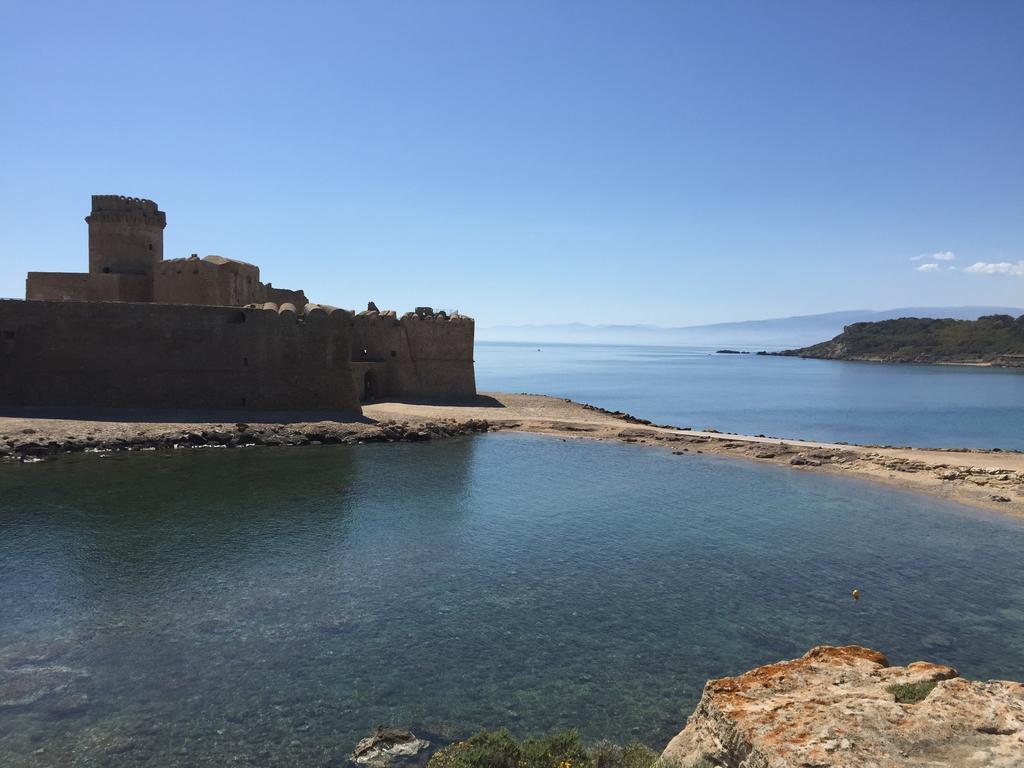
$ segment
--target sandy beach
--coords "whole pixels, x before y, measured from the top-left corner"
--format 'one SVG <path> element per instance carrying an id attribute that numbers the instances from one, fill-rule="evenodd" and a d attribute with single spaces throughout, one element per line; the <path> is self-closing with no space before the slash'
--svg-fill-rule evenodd
<path id="1" fill-rule="evenodd" d="M 681 457 L 704 453 L 776 465 L 792 470 L 842 474 L 1024 517 L 1024 452 L 929 449 L 851 445 L 680 429 L 554 397 L 524 394 L 484 393 L 471 405 L 454 405 L 384 402 L 365 405 L 363 417 L 348 414 L 162 414 L 131 412 L 56 413 L 20 412 L 0 416 L 0 461 L 41 461 L 63 453 L 202 448 L 430 440 L 483 432 L 516 431 L 575 439 L 611 440 L 668 449 Z"/>

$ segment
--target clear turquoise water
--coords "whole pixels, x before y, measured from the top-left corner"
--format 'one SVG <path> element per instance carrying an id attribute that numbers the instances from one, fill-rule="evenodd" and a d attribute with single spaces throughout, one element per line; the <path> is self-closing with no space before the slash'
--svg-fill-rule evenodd
<path id="1" fill-rule="evenodd" d="M 946 366 L 906 365 L 810 360 L 744 355 L 714 355 L 714 348 L 643 347 L 580 345 L 532 345 L 483 342 L 476 345 L 477 379 L 480 390 L 541 393 L 567 397 L 664 423 L 742 433 L 817 440 L 930 447 L 974 447 L 1024 450 L 1024 371 Z"/>
<path id="2" fill-rule="evenodd" d="M 504 724 L 522 736 L 577 725 L 585 737 L 663 745 L 680 727 L 707 679 L 800 654 L 816 643 L 861 643 L 883 650 L 897 663 L 923 658 L 954 664 L 967 676 L 1024 679 L 1024 524 L 1015 520 L 861 482 L 643 447 L 507 434 L 434 443 L 78 456 L 40 464 L 0 466 L 0 702 L 20 683 L 50 692 L 30 704 L 0 707 L 0 763 L 7 765 L 334 765 L 378 722 L 467 730 Z M 858 604 L 848 596 L 855 585 L 864 593 Z"/>

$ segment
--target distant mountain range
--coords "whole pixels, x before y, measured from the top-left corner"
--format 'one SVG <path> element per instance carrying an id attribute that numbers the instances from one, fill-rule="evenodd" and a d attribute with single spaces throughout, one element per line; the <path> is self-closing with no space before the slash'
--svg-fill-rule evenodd
<path id="1" fill-rule="evenodd" d="M 475 334 L 480 341 L 510 341 L 556 343 L 582 343 L 717 346 L 773 348 L 806 346 L 829 340 L 841 333 L 846 325 L 857 322 L 873 322 L 908 317 L 922 317 L 973 320 L 985 315 L 1002 314 L 1017 317 L 1024 313 L 1022 308 L 968 306 L 964 307 L 914 307 L 885 310 L 851 310 L 820 314 L 695 326 L 669 327 L 650 325 L 590 325 L 582 323 L 480 327 Z"/>

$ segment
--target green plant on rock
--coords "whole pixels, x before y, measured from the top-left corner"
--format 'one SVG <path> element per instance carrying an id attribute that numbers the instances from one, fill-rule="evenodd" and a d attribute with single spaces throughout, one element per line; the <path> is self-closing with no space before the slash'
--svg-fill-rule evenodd
<path id="1" fill-rule="evenodd" d="M 626 745 L 622 749 L 622 759 L 621 768 L 652 768 L 664 765 L 660 758 L 659 754 L 653 751 L 644 745 L 639 743 L 634 743 Z"/>
<path id="2" fill-rule="evenodd" d="M 521 768 L 577 768 L 590 766 L 589 755 L 575 730 L 552 734 L 540 739 L 528 739 L 522 743 L 522 758 Z"/>
<path id="3" fill-rule="evenodd" d="M 464 741 L 453 744 L 437 752 L 431 759 L 428 768 L 654 768 L 659 756 L 644 745 L 632 744 L 622 748 L 603 741 L 588 751 L 575 730 L 560 732 L 538 739 L 527 739 L 518 743 L 504 728 L 493 731 L 483 731 Z"/>
<path id="4" fill-rule="evenodd" d="M 468 739 L 451 745 L 440 750 L 431 757 L 428 768 L 516 768 L 521 758 L 521 748 L 505 728 L 493 731 L 482 731 Z"/>
<path id="5" fill-rule="evenodd" d="M 937 685 L 937 681 L 925 681 L 923 682 L 896 684 L 887 686 L 886 690 L 894 695 L 897 703 L 906 704 L 915 704 L 924 700 Z"/>
<path id="6" fill-rule="evenodd" d="M 589 752 L 591 768 L 653 768 L 659 761 L 659 756 L 643 744 L 635 743 L 620 747 L 603 740 L 593 747 Z"/>

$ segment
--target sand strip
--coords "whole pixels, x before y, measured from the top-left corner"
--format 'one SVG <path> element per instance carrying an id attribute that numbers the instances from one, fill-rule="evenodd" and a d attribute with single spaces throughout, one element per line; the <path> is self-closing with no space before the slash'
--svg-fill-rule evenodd
<path id="1" fill-rule="evenodd" d="M 295 415 L 279 414 L 144 414 L 112 411 L 55 415 L 23 412 L 0 416 L 0 460 L 32 461 L 67 452 L 183 448 L 427 440 L 490 431 L 515 431 L 575 438 L 607 440 L 664 447 L 682 456 L 700 453 L 736 457 L 798 470 L 845 474 L 964 503 L 1024 516 L 1024 453 L 1011 451 L 942 450 L 849 445 L 679 429 L 561 399 L 540 395 L 485 393 L 471 405 L 441 405 L 410 403 L 376 403 L 364 406 L 364 415 L 342 414 Z"/>

